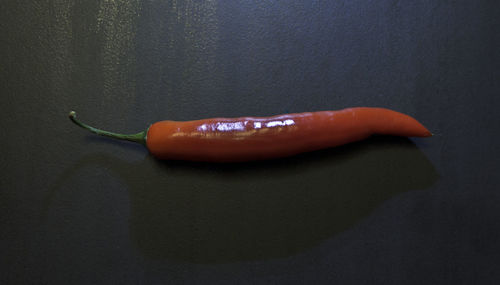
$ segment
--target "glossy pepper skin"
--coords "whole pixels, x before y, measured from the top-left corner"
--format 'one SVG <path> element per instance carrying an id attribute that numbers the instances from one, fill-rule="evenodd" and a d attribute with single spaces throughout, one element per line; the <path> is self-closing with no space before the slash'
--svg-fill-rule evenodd
<path id="1" fill-rule="evenodd" d="M 425 127 L 412 117 L 395 111 L 383 108 L 358 107 L 335 111 L 324 111 L 289 114 L 265 117 L 216 118 L 190 121 L 162 121 L 152 124 L 147 131 L 134 136 L 143 136 L 143 142 L 154 156 L 161 159 L 215 162 L 237 162 L 270 159 L 290 156 L 305 152 L 333 147 L 365 139 L 374 134 L 411 137 L 427 137 L 433 135 Z"/>

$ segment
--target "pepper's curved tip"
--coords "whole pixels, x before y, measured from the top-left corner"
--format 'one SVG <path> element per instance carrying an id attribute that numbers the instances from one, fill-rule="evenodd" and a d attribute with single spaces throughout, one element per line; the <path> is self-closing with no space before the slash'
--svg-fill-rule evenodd
<path id="1" fill-rule="evenodd" d="M 69 114 L 69 118 L 72 119 L 76 117 L 76 112 L 74 111 L 70 111 Z"/>

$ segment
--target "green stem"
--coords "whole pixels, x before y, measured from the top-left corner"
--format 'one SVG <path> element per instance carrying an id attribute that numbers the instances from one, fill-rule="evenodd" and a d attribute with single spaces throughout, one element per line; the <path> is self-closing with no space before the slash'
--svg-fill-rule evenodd
<path id="1" fill-rule="evenodd" d="M 147 132 L 147 130 L 136 134 L 120 134 L 106 131 L 95 128 L 88 125 L 76 119 L 76 112 L 72 111 L 69 113 L 69 117 L 73 123 L 98 135 L 109 137 L 117 139 L 130 141 L 143 144 L 144 145 L 146 144 Z"/>

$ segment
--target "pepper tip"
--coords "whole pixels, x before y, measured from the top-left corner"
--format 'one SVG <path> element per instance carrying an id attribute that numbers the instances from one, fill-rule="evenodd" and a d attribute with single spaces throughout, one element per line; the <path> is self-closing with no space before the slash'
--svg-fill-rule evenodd
<path id="1" fill-rule="evenodd" d="M 70 111 L 69 114 L 69 118 L 71 119 L 76 117 L 76 112 L 74 111 Z"/>

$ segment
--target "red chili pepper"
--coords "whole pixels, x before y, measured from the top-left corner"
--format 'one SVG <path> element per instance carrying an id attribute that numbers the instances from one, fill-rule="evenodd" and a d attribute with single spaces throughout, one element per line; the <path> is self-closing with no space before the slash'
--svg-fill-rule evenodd
<path id="1" fill-rule="evenodd" d="M 233 162 L 259 160 L 283 157 L 316 150 L 333 147 L 365 139 L 375 134 L 411 137 L 428 137 L 432 135 L 425 127 L 412 117 L 392 110 L 381 108 L 358 107 L 335 111 L 308 112 L 265 117 L 217 118 L 189 121 L 162 121 L 152 124 L 146 131 L 131 135 L 125 135 L 108 132 L 91 127 L 77 120 L 75 111 L 70 112 L 69 117 L 76 124 L 99 135 L 136 142 L 144 144 L 155 157 L 163 159 L 217 162 Z"/>

